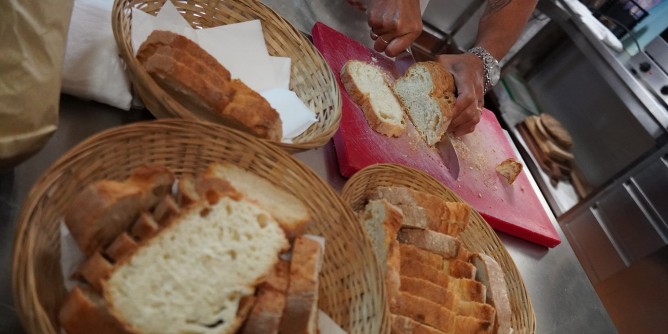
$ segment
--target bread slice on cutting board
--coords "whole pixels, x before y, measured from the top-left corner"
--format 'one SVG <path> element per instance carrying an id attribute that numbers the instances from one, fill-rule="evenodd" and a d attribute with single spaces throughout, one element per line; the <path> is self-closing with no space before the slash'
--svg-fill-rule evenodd
<path id="1" fill-rule="evenodd" d="M 508 184 L 512 184 L 516 179 L 519 175 L 522 170 L 523 165 L 515 159 L 510 158 L 503 161 L 496 166 L 496 170 L 499 174 L 505 178 Z"/>
<path id="2" fill-rule="evenodd" d="M 393 90 L 401 102 L 412 122 L 428 144 L 432 146 L 439 142 L 445 133 L 453 117 L 453 108 L 455 101 L 455 87 L 453 75 L 437 62 L 428 61 L 426 62 L 419 62 L 409 67 L 403 76 L 396 80 L 393 86 Z"/>
<path id="3" fill-rule="evenodd" d="M 370 127 L 377 132 L 387 136 L 394 137 L 400 136 L 405 132 L 406 126 L 404 116 L 404 112 L 400 103 L 390 87 L 390 82 L 389 75 L 377 66 L 363 61 L 352 60 L 345 63 L 341 70 L 341 80 L 347 93 L 354 102 L 361 108 Z"/>

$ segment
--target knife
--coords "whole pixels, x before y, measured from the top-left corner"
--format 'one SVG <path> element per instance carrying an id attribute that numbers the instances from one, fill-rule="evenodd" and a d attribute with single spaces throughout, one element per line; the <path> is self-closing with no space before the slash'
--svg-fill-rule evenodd
<path id="1" fill-rule="evenodd" d="M 399 75 L 399 76 L 403 75 L 410 66 L 416 63 L 415 59 L 411 50 L 410 47 L 405 50 L 395 57 L 395 66 Z"/>
<path id="2" fill-rule="evenodd" d="M 460 167 L 459 158 L 456 150 L 453 145 L 451 137 L 447 133 L 442 137 L 441 141 L 437 142 L 435 146 L 439 154 L 443 160 L 446 166 L 449 170 L 454 179 L 457 180 L 459 176 L 460 171 Z"/>

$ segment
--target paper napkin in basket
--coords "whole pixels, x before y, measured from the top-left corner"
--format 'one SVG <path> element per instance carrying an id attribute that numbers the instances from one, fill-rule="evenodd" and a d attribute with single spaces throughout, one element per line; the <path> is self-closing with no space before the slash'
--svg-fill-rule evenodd
<path id="1" fill-rule="evenodd" d="M 300 134 L 317 121 L 315 115 L 289 88 L 291 69 L 291 58 L 270 56 L 267 49 L 260 20 L 255 20 L 203 29 L 193 29 L 177 10 L 171 2 L 167 1 L 155 17 L 138 9 L 133 9 L 132 32 L 132 40 L 133 48 L 136 52 L 153 30 L 164 30 L 183 35 L 197 43 L 230 71 L 232 77 L 239 79 L 251 88 L 261 94 L 279 114 L 283 125 L 283 142 L 290 143 L 292 139 Z"/>

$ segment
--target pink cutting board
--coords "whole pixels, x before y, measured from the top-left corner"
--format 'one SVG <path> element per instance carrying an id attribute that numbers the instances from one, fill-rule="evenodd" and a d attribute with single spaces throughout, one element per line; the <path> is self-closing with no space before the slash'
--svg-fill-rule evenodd
<path id="1" fill-rule="evenodd" d="M 539 201 L 526 175 L 522 173 L 511 186 L 495 172 L 495 166 L 500 162 L 516 155 L 493 113 L 485 109 L 481 120 L 474 132 L 452 141 L 460 156 L 460 174 L 457 180 L 453 178 L 437 152 L 425 144 L 409 121 L 406 133 L 399 138 L 391 138 L 377 133 L 370 128 L 361 110 L 349 97 L 341 83 L 339 74 L 342 67 L 347 61 L 353 59 L 375 63 L 397 77 L 397 73 L 393 61 L 321 23 L 316 23 L 312 30 L 313 42 L 320 51 L 336 76 L 342 95 L 342 118 L 338 132 L 333 136 L 341 174 L 348 177 L 367 166 L 378 163 L 396 163 L 412 167 L 426 172 L 439 180 L 480 212 L 494 229 L 549 247 L 554 247 L 560 243 L 560 238 Z"/>

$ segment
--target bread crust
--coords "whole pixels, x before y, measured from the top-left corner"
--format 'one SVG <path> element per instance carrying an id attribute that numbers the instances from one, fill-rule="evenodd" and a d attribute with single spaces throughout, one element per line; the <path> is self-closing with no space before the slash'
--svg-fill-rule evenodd
<path id="1" fill-rule="evenodd" d="M 494 306 L 496 310 L 496 316 L 494 326 L 494 332 L 497 334 L 508 334 L 512 333 L 511 321 L 512 315 L 512 309 L 509 298 L 508 286 L 505 281 L 505 276 L 501 267 L 494 259 L 485 254 L 475 254 L 471 256 L 472 263 L 478 268 L 476 278 L 481 282 L 487 286 L 487 303 Z"/>
<path id="2" fill-rule="evenodd" d="M 290 265 L 289 261 L 280 260 L 269 275 L 266 281 L 258 286 L 256 296 L 256 300 L 244 325 L 240 332 L 242 334 L 278 334 L 281 320 L 286 304 L 286 295 L 289 283 Z"/>
<path id="3" fill-rule="evenodd" d="M 125 327 L 114 317 L 109 312 L 100 296 L 97 295 L 87 287 L 79 286 L 75 286 L 67 295 L 63 304 L 60 309 L 58 317 L 61 326 L 67 334 L 87 334 L 91 333 L 102 334 L 134 334 L 132 331 Z"/>
<path id="4" fill-rule="evenodd" d="M 399 137 L 405 132 L 406 128 L 405 121 L 403 117 L 401 123 L 397 124 L 384 121 L 379 115 L 379 111 L 373 108 L 369 95 L 362 92 L 356 83 L 354 78 L 350 70 L 351 66 L 356 63 L 360 63 L 366 66 L 374 66 L 384 77 L 384 81 L 389 89 L 389 80 L 386 73 L 376 65 L 366 63 L 359 61 L 349 61 L 342 67 L 340 77 L 346 91 L 350 97 L 361 109 L 370 127 L 377 132 L 384 135 L 392 137 Z"/>

